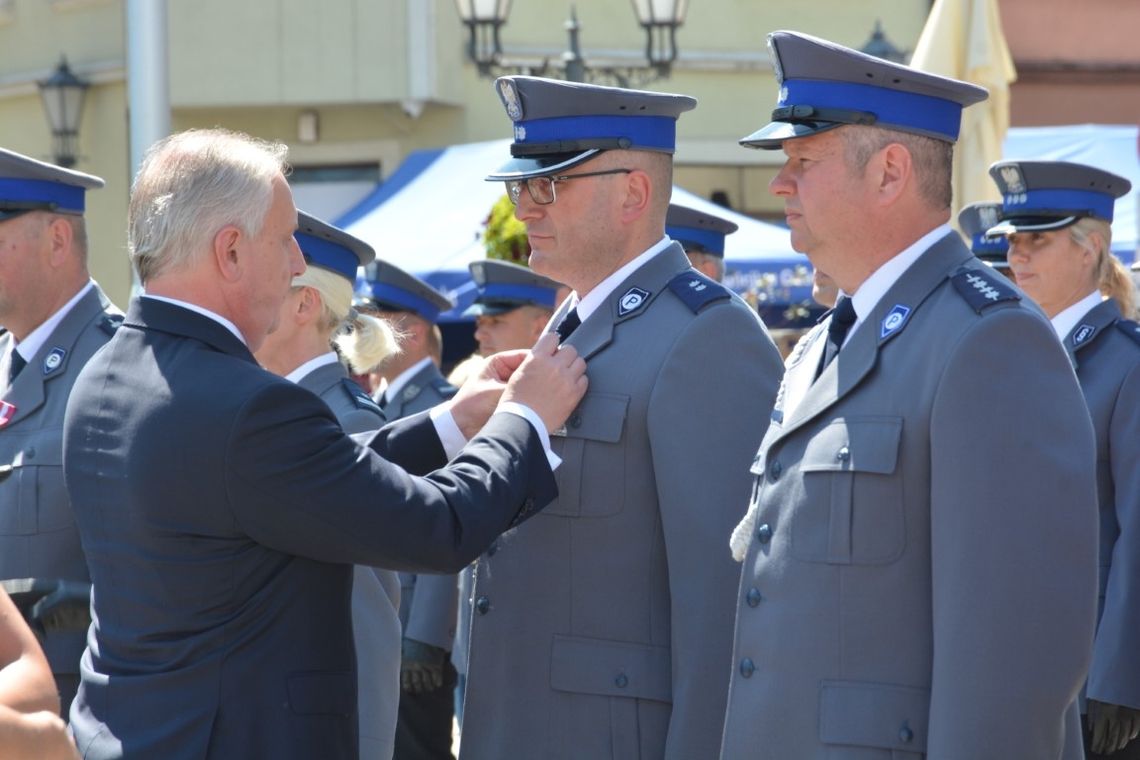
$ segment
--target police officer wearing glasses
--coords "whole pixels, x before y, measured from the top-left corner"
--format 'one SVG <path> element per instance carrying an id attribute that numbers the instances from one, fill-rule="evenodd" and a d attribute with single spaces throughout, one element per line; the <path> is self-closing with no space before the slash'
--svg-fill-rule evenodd
<path id="1" fill-rule="evenodd" d="M 563 462 L 558 471 L 560 497 L 543 517 L 499 541 L 479 559 L 476 572 L 461 756 L 464 760 L 500 758 L 705 758 L 714 756 L 721 736 L 736 575 L 723 539 L 742 511 L 748 492 L 747 467 L 766 426 L 783 365 L 757 314 L 723 286 L 692 270 L 682 248 L 665 235 L 677 117 L 696 105 L 690 97 L 509 76 L 495 83 L 516 135 L 509 161 L 487 179 L 505 182 L 532 249 L 529 262 L 533 271 L 574 289 L 552 319 L 552 328 L 586 360 L 591 390 L 551 441 Z"/>

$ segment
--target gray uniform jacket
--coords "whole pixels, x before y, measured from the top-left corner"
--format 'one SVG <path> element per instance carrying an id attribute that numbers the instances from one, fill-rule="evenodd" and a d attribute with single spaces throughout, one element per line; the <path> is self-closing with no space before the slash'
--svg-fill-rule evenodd
<path id="1" fill-rule="evenodd" d="M 122 317 L 96 285 L 74 305 L 3 396 L 8 421 L 0 427 L 0 465 L 8 466 L 0 474 L 0 579 L 32 577 L 90 581 L 64 482 L 62 466 L 63 413 L 75 379 L 90 357 L 109 340 Z M 78 674 L 86 633 L 66 631 L 49 634 L 42 644 L 53 671 L 58 674 Z M 12 336 L 6 332 L 0 339 L 0 356 L 10 353 Z"/>
<path id="2" fill-rule="evenodd" d="M 392 757 L 399 695 L 400 652 L 399 583 L 396 571 L 357 564 L 354 568 L 351 605 L 358 678 L 357 704 L 360 739 L 360 760 L 388 760 Z M 343 365 L 338 362 L 319 367 L 301 379 L 297 384 L 317 394 L 329 407 L 346 433 L 360 433 L 377 429 L 385 423 L 385 417 L 369 396 L 350 379 Z"/>
<path id="3" fill-rule="evenodd" d="M 1107 300 L 1090 310 L 1065 338 L 1064 345 L 1071 353 L 1096 434 L 1097 458 L 1096 466 L 1100 522 L 1099 580 L 1100 614 L 1089 677 L 1088 696 L 1104 702 L 1140 708 L 1140 325 L 1122 318 L 1115 301 Z"/>
<path id="4" fill-rule="evenodd" d="M 458 595 L 456 575 L 399 573 L 400 587 L 400 618 L 404 636 L 448 651 L 452 649 L 455 633 Z M 457 389 L 448 383 L 433 362 L 412 377 L 401 390 L 398 398 L 390 400 L 385 408 L 385 414 L 391 421 L 427 410 L 452 397 Z"/>
<path id="5" fill-rule="evenodd" d="M 739 570 L 728 553 L 725 537 L 744 511 L 748 496 L 748 465 L 763 435 L 783 369 L 779 354 L 755 312 L 728 290 L 691 269 L 682 249 L 674 244 L 631 274 L 568 339 L 588 362 L 589 390 L 552 442 L 563 462 L 556 472 L 560 498 L 524 529 L 503 536 L 477 561 L 461 756 L 465 760 L 512 758 L 676 758 L 714 758 L 720 739 L 727 688 L 734 596 Z"/>
<path id="6" fill-rule="evenodd" d="M 812 382 L 825 343 L 826 319 L 791 357 L 767 434 L 752 466 L 758 513 L 744 562 L 738 597 L 732 676 L 722 757 L 779 760 L 1054 760 L 1062 756 L 1063 717 L 1075 717 L 1075 700 L 1088 664 L 1094 623 L 1096 531 L 1093 433 L 1073 371 L 1048 322 L 1011 286 L 971 256 L 956 234 L 936 242 L 894 283 L 817 381 Z"/>

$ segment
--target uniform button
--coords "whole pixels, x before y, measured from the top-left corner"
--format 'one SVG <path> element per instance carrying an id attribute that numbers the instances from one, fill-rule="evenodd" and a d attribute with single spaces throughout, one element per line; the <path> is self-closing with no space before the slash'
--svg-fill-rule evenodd
<path id="1" fill-rule="evenodd" d="M 755 588 L 751 588 L 746 596 L 746 601 L 749 606 L 754 608 L 758 606 L 762 598 L 761 593 Z"/>
<path id="2" fill-rule="evenodd" d="M 475 609 L 479 614 L 484 615 L 489 611 L 490 603 L 488 596 L 479 596 L 475 602 Z"/>
<path id="3" fill-rule="evenodd" d="M 839 449 L 836 456 L 837 460 L 844 463 L 850 460 L 850 452 L 849 447 L 845 446 Z"/>
<path id="4" fill-rule="evenodd" d="M 899 731 L 899 739 L 902 743 L 907 744 L 913 740 L 915 734 L 905 721 Z"/>
<path id="5" fill-rule="evenodd" d="M 581 417 L 579 413 L 574 413 L 569 417 L 568 423 L 571 428 L 579 428 L 581 424 Z"/>
<path id="6" fill-rule="evenodd" d="M 778 481 L 783 471 L 783 466 L 777 459 L 769 465 L 769 477 L 772 482 Z"/>
<path id="7" fill-rule="evenodd" d="M 762 544 L 768 544 L 772 537 L 773 531 L 769 524 L 765 523 L 758 528 L 757 535 L 757 540 Z"/>
<path id="8" fill-rule="evenodd" d="M 30 459 L 36 457 L 36 449 L 33 447 L 29 447 L 25 452 L 25 456 Z"/>
<path id="9" fill-rule="evenodd" d="M 628 677 L 623 673 L 618 674 L 614 680 L 615 685 L 619 688 L 623 688 L 627 687 L 628 683 Z"/>
<path id="10" fill-rule="evenodd" d="M 748 658 L 744 658 L 740 664 L 740 673 L 745 678 L 749 678 L 754 673 L 755 669 L 754 663 Z"/>

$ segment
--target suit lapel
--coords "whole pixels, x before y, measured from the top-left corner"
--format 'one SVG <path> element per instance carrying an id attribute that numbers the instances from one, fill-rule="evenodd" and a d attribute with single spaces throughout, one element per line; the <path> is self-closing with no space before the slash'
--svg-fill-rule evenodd
<path id="1" fill-rule="evenodd" d="M 74 346 L 83 331 L 109 304 L 97 286 L 83 296 L 67 314 L 28 363 L 5 395 L 4 401 L 14 406 L 15 410 L 6 424 L 12 424 L 27 416 L 42 406 L 46 397 L 46 383 L 64 375 L 74 352 Z M 9 333 L 3 349 L 10 350 L 11 338 Z"/>
<path id="2" fill-rule="evenodd" d="M 835 359 L 813 384 L 811 378 L 817 366 L 824 341 L 818 338 L 806 351 L 802 361 L 794 368 L 789 368 L 790 380 L 800 387 L 806 386 L 799 403 L 793 407 L 784 423 L 780 438 L 801 426 L 852 392 L 875 367 L 881 347 L 901 334 L 924 300 L 958 267 L 970 259 L 971 255 L 956 234 L 949 234 L 937 242 L 917 259 L 888 290 L 856 329 Z M 826 332 L 826 321 L 820 328 L 821 334 Z"/>

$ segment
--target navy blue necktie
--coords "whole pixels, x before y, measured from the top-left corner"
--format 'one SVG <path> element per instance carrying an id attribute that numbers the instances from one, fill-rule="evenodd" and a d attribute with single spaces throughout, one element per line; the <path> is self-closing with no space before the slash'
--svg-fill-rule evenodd
<path id="1" fill-rule="evenodd" d="M 581 323 L 576 308 L 572 308 L 563 318 L 556 327 L 555 330 L 559 337 L 559 344 L 563 343 Z"/>
<path id="2" fill-rule="evenodd" d="M 13 348 L 10 359 L 9 374 L 8 382 L 10 386 L 14 380 L 27 363 L 20 353 Z"/>
<path id="3" fill-rule="evenodd" d="M 840 296 L 831 314 L 827 332 L 827 339 L 823 356 L 816 376 L 817 378 L 838 354 L 851 327 L 855 322 L 857 318 L 851 299 L 846 296 Z"/>

